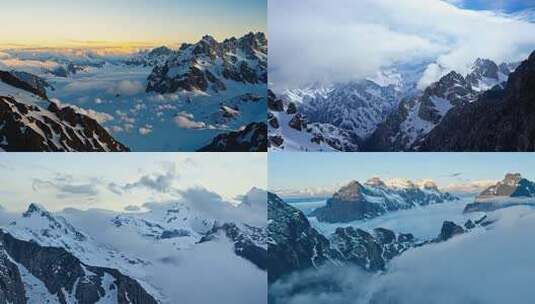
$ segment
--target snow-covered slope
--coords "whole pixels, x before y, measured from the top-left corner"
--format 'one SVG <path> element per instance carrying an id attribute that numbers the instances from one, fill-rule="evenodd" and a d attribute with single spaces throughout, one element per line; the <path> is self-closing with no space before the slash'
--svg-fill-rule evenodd
<path id="1" fill-rule="evenodd" d="M 358 145 L 355 137 L 351 135 L 349 131 L 344 130 L 327 123 L 308 123 L 306 117 L 299 112 L 295 103 L 284 101 L 276 96 L 273 92 L 268 91 L 268 125 L 269 149 L 272 151 L 358 151 Z"/>
<path id="2" fill-rule="evenodd" d="M 156 66 L 148 79 L 147 92 L 172 93 L 183 90 L 188 91 L 217 92 L 226 90 L 237 83 L 241 85 L 267 84 L 267 39 L 263 33 L 250 33 L 240 38 L 231 38 L 220 43 L 210 36 L 205 36 L 197 44 L 183 44 L 174 56 L 170 56 L 165 64 Z"/>
<path id="3" fill-rule="evenodd" d="M 101 114 L 93 111 L 87 111 L 77 107 L 61 105 L 57 102 L 49 102 L 46 93 L 47 82 L 32 74 L 17 72 L 1 72 L 3 76 L 0 82 L 0 148 L 6 151 L 81 151 L 85 152 L 98 151 L 108 152 L 121 151 L 128 151 L 128 148 L 117 141 L 99 124 L 98 120 L 103 118 Z"/>
<path id="4" fill-rule="evenodd" d="M 119 275 L 128 277 L 160 303 L 175 303 L 181 299 L 192 301 L 196 298 L 202 303 L 211 302 L 203 297 L 218 296 L 223 300 L 238 303 L 263 302 L 266 262 L 267 257 L 266 206 L 266 192 L 258 189 L 253 189 L 244 196 L 242 203 L 236 206 L 216 198 L 206 198 L 204 193 L 190 193 L 183 201 L 165 204 L 148 204 L 136 212 L 116 212 L 97 210 L 82 211 L 70 209 L 55 214 L 36 204 L 30 204 L 28 210 L 10 224 L 0 228 L 18 241 L 53 250 L 63 250 L 78 261 L 89 277 L 93 277 L 107 286 L 113 285 Z M 26 292 L 52 298 L 59 295 L 50 288 L 45 278 L 41 277 L 32 270 L 18 267 Z M 207 288 L 213 290 L 213 294 L 199 295 L 189 285 L 204 276 L 206 272 L 216 272 L 203 284 Z M 121 293 L 105 293 L 88 286 L 86 292 L 98 292 L 102 303 L 130 303 L 117 301 Z M 235 277 L 234 281 L 237 285 L 222 284 L 223 277 Z M 238 291 L 245 287 L 250 289 L 240 297 Z M 68 294 L 74 295 L 77 291 L 75 286 Z M 80 281 L 86 280 L 80 276 Z"/>
<path id="5" fill-rule="evenodd" d="M 364 80 L 358 82 L 336 85 L 326 89 L 324 88 L 289 91 L 283 94 L 283 98 L 295 103 L 301 112 L 309 118 L 311 122 L 328 123 L 340 128 L 351 132 L 361 139 L 367 138 L 375 129 L 397 105 L 401 93 L 394 85 L 390 85 L 383 87 L 370 80 Z"/>
<path id="6" fill-rule="evenodd" d="M 368 139 L 364 145 L 365 150 L 380 151 L 408 151 L 418 149 L 418 143 L 437 126 L 451 109 L 462 106 L 477 100 L 482 93 L 497 86 L 503 86 L 514 65 L 503 64 L 499 65 L 488 59 L 477 59 L 470 69 L 469 73 L 465 76 L 453 71 L 440 78 L 438 82 L 433 83 L 422 92 L 401 101 L 397 109 L 390 114 Z"/>
<path id="7" fill-rule="evenodd" d="M 266 118 L 267 56 L 267 40 L 261 32 L 238 38 L 230 38 L 220 43 L 208 37 L 194 44 L 184 44 L 181 49 L 163 47 L 122 55 L 100 55 L 82 50 L 74 55 L 66 50 L 55 52 L 48 50 L 37 50 L 31 53 L 20 50 L 6 50 L 10 59 L 3 62 L 11 68 L 36 74 L 50 85 L 46 92 L 49 99 L 77 107 L 98 116 L 99 122 L 111 135 L 134 151 L 196 151 L 209 144 L 219 135 L 239 131 L 254 123 L 265 123 Z M 171 78 L 160 70 L 166 68 L 178 73 Z M 263 139 L 262 145 L 267 147 L 267 139 Z M 8 64 L 21 61 L 20 65 Z M 208 84 L 204 91 L 203 84 Z M 178 72 L 184 68 L 183 74 Z"/>

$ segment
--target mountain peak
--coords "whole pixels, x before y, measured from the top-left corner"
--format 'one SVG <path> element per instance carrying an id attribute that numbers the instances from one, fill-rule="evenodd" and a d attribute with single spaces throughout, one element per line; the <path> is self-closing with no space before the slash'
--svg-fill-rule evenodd
<path id="1" fill-rule="evenodd" d="M 267 196 L 267 192 L 259 188 L 255 187 L 252 188 L 252 189 L 247 192 L 243 199 L 242 203 L 249 206 L 265 206 L 266 204 Z"/>
<path id="2" fill-rule="evenodd" d="M 212 36 L 210 35 L 206 35 L 204 36 L 203 36 L 200 42 L 204 42 L 209 44 L 212 45 L 216 44 L 218 43 L 216 39 Z"/>
<path id="3" fill-rule="evenodd" d="M 50 214 L 46 209 L 45 207 L 36 203 L 30 203 L 27 210 L 23 213 L 23 217 L 30 217 L 34 214 L 36 214 L 40 216 L 49 216 Z"/>
<path id="4" fill-rule="evenodd" d="M 515 186 L 523 179 L 520 173 L 507 173 L 504 178 L 503 181 L 504 184 L 511 186 Z"/>
<path id="5" fill-rule="evenodd" d="M 428 190 L 432 190 L 439 191 L 437 184 L 434 181 L 430 180 L 425 180 L 418 184 L 422 187 L 422 188 Z"/>
<path id="6" fill-rule="evenodd" d="M 333 196 L 335 199 L 343 201 L 354 201 L 360 199 L 362 195 L 361 192 L 363 188 L 363 187 L 358 181 L 354 180 L 349 183 L 338 190 Z"/>
<path id="7" fill-rule="evenodd" d="M 387 185 L 378 177 L 372 177 L 368 181 L 367 180 L 365 184 L 370 186 L 379 187 L 383 187 Z"/>

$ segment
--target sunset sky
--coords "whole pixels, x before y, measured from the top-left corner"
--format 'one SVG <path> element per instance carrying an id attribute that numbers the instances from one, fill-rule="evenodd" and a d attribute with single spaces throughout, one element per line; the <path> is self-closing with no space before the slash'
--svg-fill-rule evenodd
<path id="1" fill-rule="evenodd" d="M 6 47 L 98 47 L 173 44 L 196 41 L 207 33 L 219 39 L 245 34 L 250 31 L 266 31 L 267 0 L 117 0 L 113 1 L 103 0 L 45 0 L 41 1 L 25 0 L 10 1 L 0 0 L 2 9 L 2 27 L 0 27 L 0 46 Z"/>

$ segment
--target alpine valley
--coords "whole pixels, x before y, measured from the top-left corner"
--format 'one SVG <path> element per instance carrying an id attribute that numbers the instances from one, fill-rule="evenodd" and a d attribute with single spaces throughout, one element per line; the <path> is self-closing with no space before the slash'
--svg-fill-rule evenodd
<path id="1" fill-rule="evenodd" d="M 424 87 L 419 83 L 430 63 L 424 60 L 419 63 L 394 65 L 379 71 L 375 77 L 328 85 L 315 84 L 299 88 L 281 90 L 269 93 L 268 107 L 269 149 L 275 151 L 457 151 L 535 151 L 533 136 L 535 71 L 535 52 L 522 62 L 503 63 L 481 58 L 475 60 L 465 72 L 449 71 L 436 82 Z"/>
<path id="2" fill-rule="evenodd" d="M 145 204 L 141 210 L 128 212 L 115 212 L 103 210 L 90 210 L 66 209 L 60 212 L 51 212 L 37 204 L 31 204 L 21 216 L 1 211 L 2 224 L 0 231 L 0 303 L 33 304 L 41 303 L 60 304 L 127 303 L 143 304 L 162 303 L 238 303 L 265 303 L 267 266 L 266 192 L 258 189 L 251 189 L 237 206 L 224 202 L 212 209 L 199 207 L 200 202 L 186 202 Z"/>
<path id="3" fill-rule="evenodd" d="M 267 128 L 265 123 L 267 75 L 267 39 L 264 33 L 258 32 L 219 41 L 208 35 L 195 43 L 185 43 L 176 48 L 160 47 L 119 54 L 90 49 L 21 48 L 3 49 L 0 64 L 0 149 L 7 151 L 253 151 L 267 151 Z"/>
<path id="4" fill-rule="evenodd" d="M 335 191 L 330 198 L 282 198 L 274 193 L 268 193 L 268 275 L 270 303 L 297 303 L 309 299 L 315 303 L 421 303 L 465 302 L 469 298 L 476 303 L 485 302 L 486 296 L 475 291 L 461 292 L 452 296 L 449 292 L 466 289 L 454 283 L 447 284 L 440 276 L 462 280 L 463 274 L 470 278 L 480 275 L 491 275 L 495 261 L 515 256 L 526 258 L 520 265 L 513 263 L 509 271 L 533 271 L 534 265 L 527 253 L 512 254 L 501 248 L 506 244 L 516 244 L 519 239 L 529 238 L 529 233 L 522 230 L 533 226 L 534 214 L 535 183 L 516 173 L 508 173 L 504 178 L 476 195 L 457 195 L 441 191 L 433 181 L 413 182 L 401 179 L 383 181 L 376 177 L 363 183 L 352 181 Z M 432 292 L 423 291 L 410 296 L 415 287 L 431 288 Z M 504 297 L 514 296 L 510 290 L 500 290 Z M 474 264 L 456 263 L 455 257 Z M 496 252 L 488 252 L 489 246 L 496 248 Z M 449 277 L 450 273 L 455 273 L 460 277 Z M 473 286 L 488 286 L 487 283 L 477 284 Z M 517 284 L 522 283 L 510 277 Z"/>

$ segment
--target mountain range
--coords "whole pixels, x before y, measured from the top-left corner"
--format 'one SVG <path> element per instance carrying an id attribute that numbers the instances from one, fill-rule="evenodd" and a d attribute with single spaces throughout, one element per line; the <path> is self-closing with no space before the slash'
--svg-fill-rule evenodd
<path id="1" fill-rule="evenodd" d="M 326 145 L 331 149 L 339 151 L 473 151 L 532 150 L 529 146 L 529 116 L 531 112 L 528 100 L 530 95 L 533 54 L 528 60 L 521 63 L 496 63 L 491 60 L 478 58 L 465 75 L 452 70 L 433 84 L 418 90 L 415 83 L 422 77 L 423 70 L 412 67 L 410 73 L 388 73 L 378 78 L 361 80 L 327 86 L 315 85 L 301 89 L 287 90 L 277 95 L 273 94 L 273 99 L 281 100 L 284 105 L 294 105 L 301 120 L 311 124 L 327 124 L 331 126 L 323 132 L 316 127 L 314 135 L 301 133 L 279 131 L 284 129 L 270 125 L 269 131 L 277 143 L 292 142 L 285 150 L 325 150 L 313 144 L 316 138 L 329 138 L 336 134 L 338 139 L 344 138 L 345 145 Z M 269 107 L 270 116 L 278 119 L 281 112 Z M 501 122 L 504 126 L 497 131 L 489 125 Z M 481 121 L 485 126 L 472 125 L 472 121 Z M 271 142 L 271 150 L 282 150 Z M 494 136 L 498 141 L 484 143 Z M 286 126 L 286 118 L 283 123 L 278 125 Z"/>
<path id="2" fill-rule="evenodd" d="M 328 199 L 325 206 L 315 209 L 309 216 L 317 218 L 320 222 L 339 223 L 349 222 L 377 217 L 389 212 L 440 203 L 458 200 L 458 198 L 448 193 L 442 193 L 438 188 L 436 184 L 430 181 L 417 184 L 407 180 L 386 183 L 378 178 L 373 178 L 362 184 L 356 181 L 352 181 L 341 188 Z"/>
<path id="3" fill-rule="evenodd" d="M 230 38 L 220 42 L 208 35 L 195 43 L 185 43 L 176 49 L 164 46 L 120 56 L 94 54 L 89 51 L 81 51 L 75 54 L 44 50 L 33 52 L 22 50 L 7 50 L 6 57 L 23 62 L 21 66 L 4 64 L 11 69 L 1 73 L 0 97 L 10 97 L 17 102 L 17 107 L 12 100 L 3 99 L 4 107 L 2 121 L 10 119 L 9 138 L 4 140 L 3 150 L 16 151 L 152 151 L 266 151 L 267 145 L 265 117 L 267 96 L 267 37 L 262 33 L 250 33 L 238 38 Z M 97 120 L 97 126 L 83 118 L 56 112 L 56 108 L 47 108 L 49 99 L 62 108 L 67 106 Z M 28 105 L 37 105 L 40 110 L 26 109 L 17 111 Z M 30 137 L 30 142 L 15 139 L 21 137 Z M 28 129 L 30 134 L 21 134 Z M 26 120 L 19 116 L 29 116 Z"/>
<path id="4" fill-rule="evenodd" d="M 39 77 L 29 73 L 0 71 L 0 139 L 0 149 L 7 151 L 62 151 L 111 152 L 130 151 L 127 147 L 113 138 L 106 129 L 101 126 L 92 113 L 73 106 L 65 106 L 49 100 L 46 93 L 46 88 L 50 86 L 46 81 Z"/>
<path id="5" fill-rule="evenodd" d="M 450 221 L 444 221 L 441 229 L 435 238 L 427 240 L 417 239 L 410 233 L 399 233 L 385 228 L 377 227 L 369 231 L 345 225 L 338 227 L 332 234 L 326 234 L 313 227 L 303 212 L 288 204 L 274 193 L 268 193 L 268 232 L 269 236 L 268 245 L 268 284 L 273 284 L 279 280 L 284 280 L 288 275 L 301 271 L 313 269 L 319 269 L 324 266 L 330 266 L 335 269 L 352 265 L 373 273 L 386 270 L 389 261 L 410 249 L 447 241 L 453 237 L 470 231 L 478 227 L 483 227 L 489 225 L 488 219 L 484 216 L 475 221 L 469 220 L 462 227 Z M 311 286 L 301 286 L 301 288 L 315 288 L 319 286 L 313 285 Z M 331 285 L 326 281 L 327 286 L 336 287 Z M 295 289 L 296 293 L 303 292 Z"/>
<path id="6" fill-rule="evenodd" d="M 507 173 L 503 180 L 488 188 L 483 191 L 475 198 L 474 202 L 467 205 L 464 210 L 465 213 L 474 212 L 486 212 L 508 207 L 521 205 L 530 206 L 535 206 L 535 183 L 523 177 L 518 173 Z"/>
<path id="7" fill-rule="evenodd" d="M 164 284 L 169 276 L 160 270 L 165 267 L 180 279 L 180 274 L 175 272 L 182 262 L 187 263 L 189 257 L 200 254 L 207 250 L 223 256 L 235 256 L 227 263 L 233 263 L 243 271 L 250 269 L 259 274 L 266 272 L 267 250 L 267 234 L 265 220 L 265 192 L 254 188 L 244 198 L 242 203 L 236 207 L 229 205 L 210 211 L 188 203 L 150 204 L 148 211 L 133 212 L 85 212 L 74 209 L 55 214 L 36 204 L 30 204 L 26 211 L 9 224 L 0 228 L 0 281 L 3 286 L 0 290 L 0 302 L 14 303 L 175 303 L 180 300 L 176 297 L 178 286 Z M 109 240 L 111 234 L 130 241 L 124 243 L 115 239 Z M 95 219 L 99 220 L 98 228 L 93 224 Z M 148 252 L 146 246 L 152 248 Z"/>

